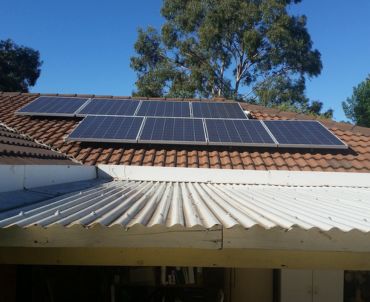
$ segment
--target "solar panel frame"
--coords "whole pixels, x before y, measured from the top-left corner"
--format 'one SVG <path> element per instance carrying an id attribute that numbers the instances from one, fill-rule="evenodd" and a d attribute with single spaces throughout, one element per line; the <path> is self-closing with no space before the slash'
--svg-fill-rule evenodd
<path id="1" fill-rule="evenodd" d="M 186 101 L 156 101 L 158 100 L 147 101 L 143 100 L 140 105 L 135 115 L 137 116 L 150 117 L 174 118 L 192 118 L 191 113 L 191 107 L 190 102 Z M 181 114 L 177 114 L 174 111 L 172 115 L 170 114 L 166 115 L 166 113 L 161 114 L 159 113 L 149 113 L 150 110 L 154 109 L 150 107 L 153 106 L 163 105 L 164 107 L 169 106 L 175 106 L 175 104 L 185 108 L 181 108 L 180 113 Z M 188 111 L 183 114 L 182 113 L 183 109 L 186 111 L 186 106 Z M 166 108 L 164 108 L 164 111 L 166 111 Z M 146 112 L 141 112 L 144 111 Z"/>
<path id="2" fill-rule="evenodd" d="M 344 149 L 348 149 L 348 145 L 344 142 L 331 131 L 326 127 L 319 121 L 313 120 L 271 120 L 267 121 L 261 121 L 267 128 L 278 144 L 277 147 L 280 148 L 296 148 L 309 149 L 307 148 L 316 149 L 338 149 L 342 150 Z M 292 123 L 296 122 L 303 123 L 315 123 L 321 126 L 321 131 L 324 131 L 326 135 L 332 136 L 339 144 L 329 144 L 307 143 L 308 144 L 300 143 L 284 143 L 278 140 L 279 138 L 272 127 L 269 127 L 269 123 L 271 125 L 278 123 Z M 300 136 L 302 137 L 304 133 L 300 132 Z"/>
<path id="3" fill-rule="evenodd" d="M 142 128 L 138 138 L 138 143 L 149 144 L 159 144 L 182 145 L 207 145 L 208 141 L 207 140 L 203 119 L 186 118 L 182 118 L 174 117 L 176 118 L 168 117 L 145 117 L 145 121 Z M 201 123 L 201 130 L 204 136 L 204 140 L 183 140 L 169 139 L 167 140 L 162 137 L 162 139 L 155 139 L 143 138 L 145 132 L 145 127 L 151 127 L 150 129 L 156 128 L 149 124 L 152 120 L 161 120 L 165 122 L 165 120 L 172 120 L 176 121 L 180 120 L 189 121 L 196 121 Z M 152 130 L 152 138 L 154 130 Z M 166 126 L 163 126 L 163 130 L 164 128 Z M 195 128 L 194 126 L 194 130 L 196 130 Z"/>
<path id="4" fill-rule="evenodd" d="M 264 124 L 260 120 L 242 119 L 204 119 L 205 126 L 207 133 L 207 137 L 208 145 L 219 146 L 232 146 L 255 147 L 277 147 L 277 143 L 266 128 Z M 223 140 L 221 139 L 217 141 L 211 137 L 214 136 L 209 133 L 217 129 L 223 131 L 227 130 L 228 125 L 225 124 L 232 123 L 235 128 L 240 139 L 240 141 Z M 261 140 L 257 142 L 252 139 L 249 141 L 242 140 L 242 135 L 246 134 L 253 138 L 249 130 L 258 130 L 257 128 L 261 128 L 259 130 L 263 132 L 265 139 L 260 135 Z M 254 129 L 248 129 L 244 125 L 244 129 L 236 129 L 235 121 L 249 124 L 253 125 Z M 209 123 L 217 123 L 220 125 L 209 125 Z M 227 134 L 230 138 L 230 132 L 226 131 Z M 265 142 L 268 138 L 270 142 Z M 222 130 L 223 125 L 226 127 Z M 240 133 L 243 131 L 248 133 Z M 209 131 L 209 128 L 213 130 Z"/>
<path id="5" fill-rule="evenodd" d="M 249 119 L 247 115 L 245 113 L 239 102 L 205 102 L 200 101 L 196 102 L 190 102 L 191 104 L 191 109 L 192 117 L 194 118 L 215 119 L 244 119 L 248 120 Z M 218 117 L 211 116 L 207 116 L 202 113 L 202 110 L 200 110 L 200 115 L 199 112 L 196 108 L 198 105 L 205 106 L 205 105 L 218 106 L 224 106 L 231 105 L 236 106 L 240 109 L 240 113 L 239 116 L 223 116 L 219 115 Z M 235 111 L 234 112 L 230 112 L 228 113 L 234 114 L 238 111 L 233 110 Z M 221 111 L 218 109 L 214 111 Z"/>
<path id="6" fill-rule="evenodd" d="M 137 111 L 138 107 L 140 106 L 141 102 L 140 100 L 122 99 L 97 98 L 91 98 L 87 104 L 81 108 L 76 113 L 76 117 L 83 117 L 91 115 L 98 116 L 134 116 Z M 104 108 L 102 103 L 111 104 L 111 108 Z M 104 111 L 106 112 L 97 112 L 97 110 Z M 113 112 L 109 112 L 114 109 L 116 110 Z M 121 109 L 122 113 L 118 113 Z M 92 107 L 90 110 L 89 112 L 89 107 Z M 119 108 L 112 108 L 117 107 Z"/>
<path id="7" fill-rule="evenodd" d="M 88 115 L 82 120 L 74 130 L 70 133 L 66 139 L 66 141 L 92 142 L 97 142 L 118 143 L 137 143 L 139 135 L 143 126 L 145 118 L 141 117 L 129 116 L 110 116 L 92 115 Z M 97 135 L 88 137 L 87 138 L 87 134 L 84 138 L 82 135 L 76 137 L 75 133 L 79 131 L 84 131 L 80 128 L 84 126 L 84 123 L 89 123 L 89 120 L 96 119 L 114 120 L 114 118 L 124 120 L 121 125 L 128 119 L 135 121 L 140 124 L 137 128 L 136 134 L 134 138 L 109 138 Z M 102 131 L 98 128 L 101 126 L 94 123 L 93 127 L 98 131 Z M 116 132 L 120 130 L 119 128 L 114 128 Z M 112 121 L 110 128 L 113 123 Z M 128 131 L 132 130 L 130 128 Z"/>
<path id="8" fill-rule="evenodd" d="M 46 96 L 40 96 L 34 100 L 17 110 L 16 113 L 17 115 L 34 116 L 42 116 L 63 117 L 75 117 L 77 112 L 79 111 L 81 107 L 85 105 L 89 100 L 89 98 L 71 97 Z M 82 102 L 79 106 L 75 106 L 77 107 L 72 111 L 68 112 L 50 112 L 43 111 L 45 112 L 39 111 L 21 111 L 33 106 L 38 102 L 39 102 L 44 99 L 52 99 L 53 103 L 56 100 L 67 100 L 65 99 L 72 100 Z M 53 105 L 55 106 L 55 102 Z"/>

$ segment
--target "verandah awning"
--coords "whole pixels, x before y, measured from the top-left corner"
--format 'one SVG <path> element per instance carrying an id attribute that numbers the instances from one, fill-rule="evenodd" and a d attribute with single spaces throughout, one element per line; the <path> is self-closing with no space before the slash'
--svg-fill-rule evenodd
<path id="1" fill-rule="evenodd" d="M 226 249 L 257 249 L 323 251 L 343 251 L 370 252 L 370 190 L 366 187 L 346 186 L 308 186 L 257 184 L 208 182 L 131 180 L 127 179 L 95 184 L 90 188 L 11 210 L 0 212 L 0 247 L 86 247 L 165 248 Z M 12 198 L 12 192 L 7 194 Z"/>

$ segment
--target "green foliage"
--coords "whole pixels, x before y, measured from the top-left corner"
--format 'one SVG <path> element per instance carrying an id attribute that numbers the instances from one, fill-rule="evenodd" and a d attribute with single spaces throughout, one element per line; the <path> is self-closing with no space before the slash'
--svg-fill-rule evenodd
<path id="1" fill-rule="evenodd" d="M 346 116 L 348 118 L 356 124 L 360 126 L 370 127 L 370 74 L 367 79 L 361 83 L 356 87 L 353 88 L 353 92 L 352 96 L 342 103 L 342 106 Z"/>
<path id="2" fill-rule="evenodd" d="M 0 91 L 11 91 L 28 92 L 29 86 L 34 86 L 41 72 L 40 68 L 42 64 L 39 52 L 27 47 L 19 46 L 9 39 L 7 40 L 0 41 Z"/>
<path id="3" fill-rule="evenodd" d="M 240 100 L 257 102 L 268 106 L 286 104 L 296 108 L 308 108 L 308 101 L 304 94 L 306 77 L 313 77 L 320 74 L 322 67 L 320 52 L 312 48 L 312 42 L 306 27 L 306 16 L 293 16 L 288 14 L 288 7 L 301 1 L 283 0 L 164 0 L 161 13 L 165 20 L 160 34 L 152 28 L 139 31 L 138 39 L 135 45 L 137 56 L 131 58 L 131 66 L 138 74 L 136 95 L 149 96 L 192 96 L 209 97 L 220 96 Z M 248 88 L 251 92 L 245 95 L 240 93 L 240 87 Z"/>

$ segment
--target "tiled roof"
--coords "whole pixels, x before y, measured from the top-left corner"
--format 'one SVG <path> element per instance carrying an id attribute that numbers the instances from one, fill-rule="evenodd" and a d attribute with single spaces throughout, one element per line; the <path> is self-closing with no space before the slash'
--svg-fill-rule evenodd
<path id="1" fill-rule="evenodd" d="M 350 150 L 325 150 L 289 149 L 237 147 L 191 146 L 120 144 L 93 143 L 65 142 L 64 138 L 73 130 L 78 121 L 71 118 L 40 118 L 14 115 L 15 111 L 40 95 L 38 94 L 0 93 L 0 121 L 22 133 L 67 155 L 85 164 L 91 165 L 100 164 L 116 164 L 154 166 L 185 167 L 214 168 L 239 169 L 268 170 L 328 171 L 351 172 L 370 172 L 370 128 L 359 127 L 344 123 L 339 123 L 328 120 L 321 121 L 340 138 L 350 146 Z M 251 112 L 252 116 L 258 119 L 313 119 L 309 116 L 290 112 L 284 112 L 255 105 L 247 104 L 242 104 L 243 108 Z M 94 95 L 77 95 L 88 97 L 94 97 Z M 112 98 L 112 96 L 100 96 Z"/>
<path id="2" fill-rule="evenodd" d="M 5 125 L 0 124 L 0 164 L 70 164 L 75 164 L 76 163 L 63 154 L 56 151 L 51 150 L 51 148 L 47 146 L 36 142 L 30 138 L 4 126 Z"/>

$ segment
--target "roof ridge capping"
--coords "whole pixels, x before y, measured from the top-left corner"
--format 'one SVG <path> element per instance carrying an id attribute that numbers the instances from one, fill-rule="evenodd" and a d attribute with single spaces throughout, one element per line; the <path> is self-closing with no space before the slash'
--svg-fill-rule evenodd
<path id="1" fill-rule="evenodd" d="M 256 185 L 296 186 L 347 187 L 359 188 L 360 187 L 370 188 L 370 173 L 351 173 L 351 177 L 348 177 L 348 173 L 342 172 L 292 171 L 274 170 L 265 171 L 251 170 L 215 169 L 184 168 L 174 167 L 127 166 L 123 165 L 98 165 L 98 174 L 99 178 L 112 178 L 116 180 L 123 180 L 176 182 L 207 183 L 245 184 Z"/>
<path id="2" fill-rule="evenodd" d="M 62 157 L 66 159 L 68 159 L 75 163 L 79 164 L 83 164 L 80 162 L 72 157 L 67 155 L 67 154 L 60 151 L 54 148 L 52 148 L 52 146 L 45 144 L 35 139 L 28 135 L 22 133 L 0 121 L 0 126 L 4 127 L 7 130 L 13 133 L 18 135 L 23 139 L 27 141 L 32 142 L 44 149 L 49 150 L 56 153 Z M 14 153 L 17 154 L 19 153 Z"/>

